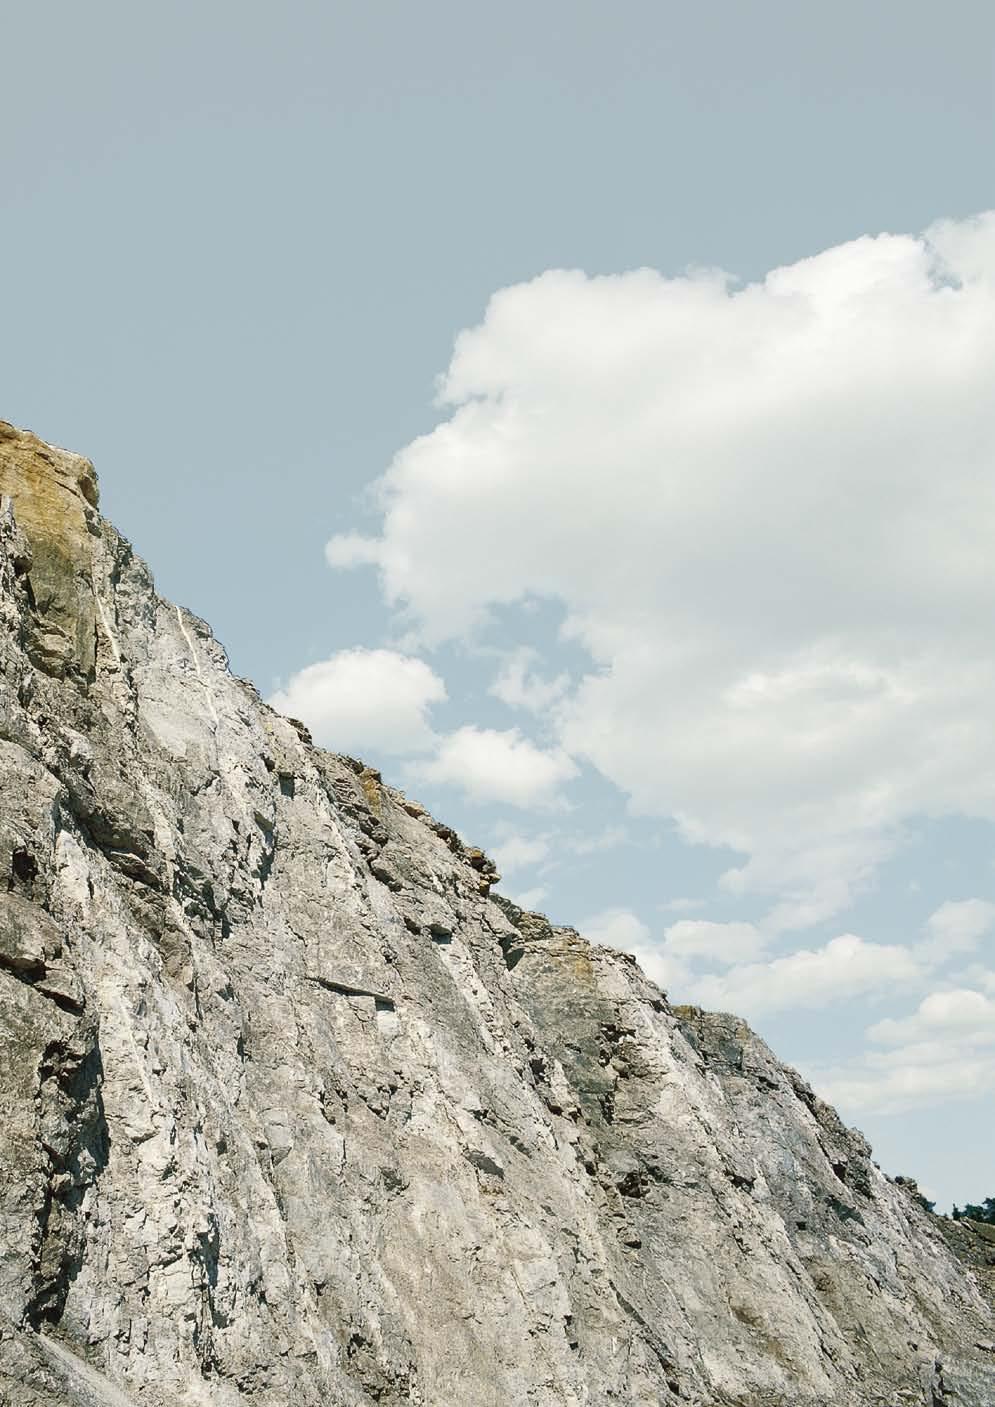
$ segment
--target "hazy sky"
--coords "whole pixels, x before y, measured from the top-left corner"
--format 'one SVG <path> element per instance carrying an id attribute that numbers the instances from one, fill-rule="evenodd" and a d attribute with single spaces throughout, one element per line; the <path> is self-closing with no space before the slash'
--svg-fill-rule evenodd
<path id="1" fill-rule="evenodd" d="M 362 754 L 501 860 L 507 891 L 638 954 L 674 998 L 740 1010 L 871 1138 L 886 1170 L 916 1175 L 946 1203 L 995 1193 L 995 830 L 993 603 L 995 599 L 995 221 L 973 218 L 993 205 L 995 12 L 989 4 L 859 3 L 444 3 L 95 3 L 13 7 L 5 17 L 0 112 L 0 238 L 4 273 L 0 414 L 95 459 L 107 512 L 153 566 L 161 590 L 210 620 L 238 670 L 311 721 L 325 743 Z"/>

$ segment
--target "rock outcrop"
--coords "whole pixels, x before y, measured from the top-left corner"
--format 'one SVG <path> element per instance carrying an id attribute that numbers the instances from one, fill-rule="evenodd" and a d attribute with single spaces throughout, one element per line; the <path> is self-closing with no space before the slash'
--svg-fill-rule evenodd
<path id="1" fill-rule="evenodd" d="M 92 466 L 6 425 L 0 426 L 0 1052 L 0 1402 L 6 1407 L 467 1405 L 471 1407 L 851 1407 L 995 1403 L 992 1308 L 916 1199 L 877 1170 L 864 1143 L 737 1018 L 672 1005 L 631 960 L 494 896 L 494 867 L 370 768 L 314 748 L 304 727 L 271 711 L 250 684 L 229 675 L 225 654 L 203 621 L 157 597 L 149 570 L 98 512 Z"/>

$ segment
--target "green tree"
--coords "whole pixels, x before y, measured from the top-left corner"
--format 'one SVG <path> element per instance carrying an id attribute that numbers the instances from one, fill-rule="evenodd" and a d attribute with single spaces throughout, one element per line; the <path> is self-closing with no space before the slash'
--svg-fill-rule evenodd
<path id="1" fill-rule="evenodd" d="M 966 1219 L 989 1224 L 995 1224 L 995 1197 L 987 1197 L 982 1204 L 966 1204 L 963 1208 L 953 1207 L 953 1216 L 954 1220 Z"/>

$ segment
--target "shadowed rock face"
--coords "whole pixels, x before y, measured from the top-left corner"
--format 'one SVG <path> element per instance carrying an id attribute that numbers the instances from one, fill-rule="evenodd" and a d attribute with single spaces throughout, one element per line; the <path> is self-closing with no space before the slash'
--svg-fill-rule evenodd
<path id="1" fill-rule="evenodd" d="M 223 651 L 202 621 L 158 598 L 147 568 L 98 513 L 91 466 L 5 425 L 0 432 L 0 804 L 0 1405 L 17 1407 L 196 1404 L 471 1404 L 475 1407 L 723 1407 L 847 1407 L 995 1403 L 992 1309 L 913 1195 L 878 1172 L 864 1143 L 737 1018 L 671 1005 L 631 960 L 492 896 L 490 862 L 363 764 L 316 750 L 302 727 L 271 712 L 248 683 L 229 676 Z"/>

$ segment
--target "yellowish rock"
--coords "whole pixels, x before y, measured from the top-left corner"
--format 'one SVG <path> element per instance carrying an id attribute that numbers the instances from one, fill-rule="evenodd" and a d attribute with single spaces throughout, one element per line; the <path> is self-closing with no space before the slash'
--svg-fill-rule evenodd
<path id="1" fill-rule="evenodd" d="M 0 420 L 0 497 L 11 498 L 16 519 L 30 545 L 32 557 L 29 578 L 35 611 L 32 655 L 41 668 L 58 675 L 75 670 L 89 677 L 95 660 L 95 607 L 92 577 L 92 553 L 89 522 L 99 500 L 94 466 L 84 457 L 50 446 L 32 434 Z"/>

